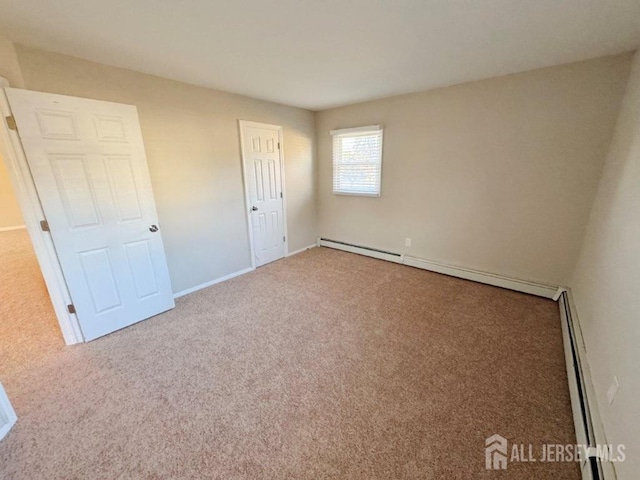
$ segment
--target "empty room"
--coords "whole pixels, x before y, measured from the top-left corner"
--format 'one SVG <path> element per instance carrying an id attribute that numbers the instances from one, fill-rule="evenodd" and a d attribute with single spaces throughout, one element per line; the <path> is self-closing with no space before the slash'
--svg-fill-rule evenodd
<path id="1" fill-rule="evenodd" d="M 465 479 L 634 480 L 640 477 L 640 35 L 640 2 L 634 0 L 505 1 L 365 0 L 186 1 L 0 0 L 0 479 Z"/>

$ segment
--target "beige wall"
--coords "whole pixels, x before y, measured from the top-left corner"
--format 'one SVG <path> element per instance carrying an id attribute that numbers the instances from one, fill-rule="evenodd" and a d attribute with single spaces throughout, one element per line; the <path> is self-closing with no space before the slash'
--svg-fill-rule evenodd
<path id="1" fill-rule="evenodd" d="M 316 119 L 319 169 L 319 234 L 328 238 L 361 244 L 509 276 L 555 284 L 565 284 L 576 257 L 629 71 L 630 54 L 625 54 L 339 108 L 319 112 Z M 378 198 L 332 196 L 332 166 L 330 129 L 382 123 L 384 130 L 382 196 Z M 405 236 L 412 238 L 413 246 L 407 249 L 404 245 Z"/>
<path id="2" fill-rule="evenodd" d="M 20 88 L 24 86 L 22 73 L 17 56 L 14 44 L 10 40 L 3 36 L 0 31 L 0 75 L 10 81 L 11 86 Z"/>
<path id="3" fill-rule="evenodd" d="M 2 158 L 0 156 L 0 229 L 2 228 L 22 225 L 23 221 L 17 200 L 14 193 L 8 174 L 6 166 Z M 23 85 L 23 81 L 21 71 L 13 43 L 0 34 L 0 77 L 3 77 L 10 81 L 10 85 L 19 87 Z"/>
<path id="4" fill-rule="evenodd" d="M 640 53 L 636 53 L 631 74 L 610 151 L 606 161 L 581 253 L 570 283 L 585 342 L 589 365 L 608 442 L 627 445 L 627 460 L 616 465 L 619 480 L 635 479 L 640 471 L 640 277 Z M 618 377 L 620 388 L 612 405 L 607 402 L 606 393 L 614 376 Z"/>
<path id="5" fill-rule="evenodd" d="M 180 83 L 130 71 L 101 65 L 62 55 L 16 46 L 26 89 L 36 90 L 136 105 L 138 109 L 174 292 L 181 291 L 249 267 L 250 260 L 241 169 L 238 118 L 284 126 L 284 140 L 289 246 L 292 251 L 314 243 L 316 228 L 314 145 L 314 116 L 313 112 Z"/>

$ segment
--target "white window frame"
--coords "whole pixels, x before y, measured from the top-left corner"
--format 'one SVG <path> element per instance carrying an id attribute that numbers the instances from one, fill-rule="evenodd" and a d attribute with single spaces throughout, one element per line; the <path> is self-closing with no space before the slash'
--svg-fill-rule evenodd
<path id="1" fill-rule="evenodd" d="M 332 138 L 332 193 L 335 195 L 355 196 L 374 197 L 381 197 L 382 177 L 382 156 L 384 139 L 383 132 L 383 127 L 380 125 L 370 125 L 366 126 L 332 130 L 329 132 Z M 347 137 L 357 134 L 363 134 L 368 132 L 380 134 L 380 150 L 378 160 L 379 168 L 378 191 L 375 193 L 355 192 L 336 190 L 334 180 L 336 162 L 334 149 L 336 138 Z"/>

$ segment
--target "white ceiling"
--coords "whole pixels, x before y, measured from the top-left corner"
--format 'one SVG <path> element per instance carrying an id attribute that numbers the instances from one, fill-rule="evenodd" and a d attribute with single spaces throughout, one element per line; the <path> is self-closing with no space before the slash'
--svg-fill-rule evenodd
<path id="1" fill-rule="evenodd" d="M 18 43 L 182 81 L 315 110 L 584 59 L 635 49 L 640 43 L 640 0 L 223 0 L 0 0 L 0 31 Z"/>

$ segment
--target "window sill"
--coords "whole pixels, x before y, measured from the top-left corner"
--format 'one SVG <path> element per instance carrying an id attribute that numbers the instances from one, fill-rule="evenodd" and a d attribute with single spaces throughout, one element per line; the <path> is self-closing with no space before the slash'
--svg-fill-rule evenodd
<path id="1" fill-rule="evenodd" d="M 342 196 L 351 196 L 372 197 L 381 197 L 380 193 L 366 193 L 344 192 L 340 192 L 332 191 L 333 195 Z"/>

